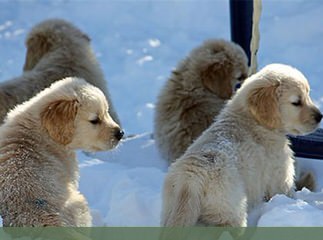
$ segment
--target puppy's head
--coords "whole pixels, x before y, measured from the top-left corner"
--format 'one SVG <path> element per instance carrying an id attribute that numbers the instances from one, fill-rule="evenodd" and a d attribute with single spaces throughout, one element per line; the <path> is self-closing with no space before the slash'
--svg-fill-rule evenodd
<path id="1" fill-rule="evenodd" d="M 27 52 L 24 67 L 24 71 L 30 70 L 34 68 L 34 67 L 44 55 L 53 50 L 59 47 L 65 47 L 67 50 L 69 45 L 73 44 L 84 43 L 89 44 L 90 38 L 84 33 L 70 23 L 60 19 L 51 19 L 42 22 L 33 27 L 33 28 L 28 35 L 26 40 L 26 44 Z"/>
<path id="2" fill-rule="evenodd" d="M 280 64 L 272 64 L 267 66 L 246 80 L 240 92 L 240 89 L 237 95 L 244 96 L 246 99 L 246 104 L 251 114 L 258 122 L 260 124 L 270 129 L 279 129 L 289 134 L 300 135 L 309 133 L 316 129 L 322 118 L 322 114 L 313 103 L 309 95 L 310 88 L 307 80 L 302 73 L 296 69 L 286 65 Z"/>
<path id="3" fill-rule="evenodd" d="M 189 68 L 192 68 L 198 79 L 207 90 L 215 94 L 222 99 L 230 99 L 238 82 L 242 82 L 247 77 L 248 69 L 247 63 L 248 61 L 245 53 L 241 47 L 234 43 L 223 40 L 211 40 L 207 41 L 199 47 L 193 50 L 188 59 Z"/>
<path id="4" fill-rule="evenodd" d="M 99 89 L 87 83 L 83 80 L 76 78 L 66 78 L 52 85 L 44 96 L 51 100 L 45 104 L 40 114 L 42 126 L 52 139 L 57 142 L 73 149 L 83 149 L 89 151 L 100 151 L 114 148 L 122 138 L 123 133 L 119 126 L 113 121 L 108 112 L 108 104 L 104 95 Z"/>

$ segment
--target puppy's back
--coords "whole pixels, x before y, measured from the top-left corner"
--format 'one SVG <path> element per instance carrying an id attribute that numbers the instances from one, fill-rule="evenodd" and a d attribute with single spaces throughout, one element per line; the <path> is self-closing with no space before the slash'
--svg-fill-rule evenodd
<path id="1" fill-rule="evenodd" d="M 50 19 L 39 23 L 34 26 L 28 34 L 25 43 L 26 41 L 27 52 L 25 62 L 23 69 L 25 71 L 32 70 L 35 66 L 45 54 L 56 49 L 65 45 L 65 46 L 77 43 L 82 44 L 82 40 L 83 41 L 90 43 L 90 38 L 84 33 L 76 27 L 70 23 L 62 19 Z M 65 50 L 68 51 L 68 49 Z"/>
<path id="2" fill-rule="evenodd" d="M 163 158 L 171 162 L 183 154 L 187 148 L 213 121 L 225 103 L 232 95 L 235 82 L 242 79 L 247 76 L 247 59 L 245 54 L 239 46 L 233 43 L 222 40 L 208 40 L 200 46 L 192 50 L 189 56 L 179 63 L 176 70 L 172 73 L 170 78 L 160 92 L 156 105 L 154 125 L 154 133 L 157 146 Z"/>
<path id="3" fill-rule="evenodd" d="M 6 113 L 16 105 L 27 100 L 42 90 L 48 87 L 54 82 L 67 77 L 80 77 L 103 91 L 109 103 L 109 112 L 114 120 L 120 125 L 119 119 L 112 102 L 102 70 L 91 47 L 90 38 L 73 24 L 61 19 L 48 19 L 34 26 L 27 36 L 26 42 L 27 52 L 24 67 L 24 73 L 20 76 L 9 80 L 0 84 L 0 122 L 5 117 Z"/>
<path id="4" fill-rule="evenodd" d="M 96 58 L 92 48 L 91 47 L 91 40 L 89 36 L 71 23 L 61 19 L 49 19 L 35 25 L 28 35 L 26 41 L 27 53 L 24 67 L 24 71 L 28 71 L 35 70 L 46 74 L 47 82 L 51 83 L 60 79 L 67 77 L 80 77 L 97 87 L 103 91 L 110 105 L 109 112 L 114 120 L 120 125 L 120 121 L 112 102 L 108 89 L 108 85 L 100 65 Z M 49 85 L 45 82 L 40 84 L 46 84 L 47 88 Z"/>

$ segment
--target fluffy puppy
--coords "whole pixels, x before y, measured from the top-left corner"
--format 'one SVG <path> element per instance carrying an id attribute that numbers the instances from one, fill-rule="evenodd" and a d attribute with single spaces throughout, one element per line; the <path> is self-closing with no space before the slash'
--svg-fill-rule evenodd
<path id="1" fill-rule="evenodd" d="M 321 113 L 313 104 L 309 96 L 309 86 L 305 77 L 296 69 L 286 65 L 278 64 L 273 64 L 267 66 L 257 73 L 247 79 L 232 99 L 228 102 L 215 121 L 186 151 L 170 168 L 164 183 L 162 221 L 162 226 L 191 226 L 197 224 L 224 226 L 247 226 L 247 211 L 265 199 L 269 198 L 278 193 L 291 195 L 294 187 L 294 165 L 293 154 L 285 134 L 306 134 L 316 129 L 322 117 Z"/>
<path id="2" fill-rule="evenodd" d="M 233 94 L 236 84 L 244 80 L 247 76 L 247 58 L 241 47 L 234 43 L 222 40 L 208 40 L 191 52 L 177 67 L 161 91 L 156 104 L 156 108 L 154 126 L 154 134 L 157 146 L 162 157 L 170 162 L 182 155 L 189 145 L 210 125 L 225 103 Z"/>
<path id="3" fill-rule="evenodd" d="M 0 83 L 0 122 L 2 122 L 7 112 L 17 104 L 27 100 L 45 88 L 50 86 L 54 82 L 66 77 L 79 77 L 84 79 L 95 86 L 101 89 L 105 95 L 110 105 L 109 113 L 114 120 L 119 124 L 119 119 L 113 107 L 112 103 L 102 71 L 95 57 L 95 55 L 90 45 L 90 40 L 87 35 L 71 24 L 63 20 L 57 19 L 50 19 L 42 22 L 33 27 L 27 37 L 26 42 L 27 51 L 24 69 L 25 72 L 20 76 L 2 83 Z"/>
<path id="4" fill-rule="evenodd" d="M 3 226 L 91 226 L 91 218 L 86 199 L 78 190 L 78 181 L 79 177 L 78 164 L 74 154 L 74 149 L 84 149 L 88 151 L 96 151 L 112 149 L 117 145 L 123 134 L 118 124 L 114 122 L 108 113 L 109 106 L 104 95 L 100 90 L 81 79 L 75 78 L 66 78 L 53 84 L 48 88 L 42 91 L 34 97 L 10 111 L 4 123 L 0 128 L 0 214 L 3 219 Z"/>

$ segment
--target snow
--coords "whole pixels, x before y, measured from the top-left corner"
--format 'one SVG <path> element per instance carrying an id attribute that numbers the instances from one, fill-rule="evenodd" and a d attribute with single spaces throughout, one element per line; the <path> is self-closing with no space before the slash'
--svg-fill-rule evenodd
<path id="1" fill-rule="evenodd" d="M 154 60 L 152 56 L 148 55 L 144 56 L 141 58 L 137 60 L 137 64 L 140 65 L 142 65 L 146 62 L 153 61 Z"/>
<path id="2" fill-rule="evenodd" d="M 177 63 L 193 48 L 206 39 L 213 38 L 229 39 L 229 7 L 227 1 L 179 1 L 175 0 L 163 1 L 146 0 L 142 1 L 74 1 L 70 0 L 58 1 L 16 1 L 0 1 L 0 82 L 21 74 L 25 54 L 24 39 L 32 26 L 42 20 L 53 17 L 64 18 L 78 26 L 90 36 L 98 59 L 107 78 L 111 95 L 127 136 L 137 135 L 124 140 L 117 149 L 109 152 L 89 153 L 77 151 L 80 167 L 80 190 L 86 197 L 92 212 L 94 226 L 158 226 L 161 209 L 161 189 L 167 169 L 167 163 L 160 158 L 152 137 L 153 117 L 156 98 L 160 89 Z M 299 1 L 263 1 L 263 10 L 260 27 L 261 36 L 258 60 L 260 67 L 273 62 L 280 62 L 290 64 L 300 69 L 308 78 L 312 87 L 311 95 L 320 108 L 323 102 L 321 78 L 323 70 L 318 63 L 323 62 L 323 32 L 323 22 L 320 17 L 323 10 L 323 1 Z M 298 159 L 298 165 L 301 169 L 314 171 L 317 182 L 316 192 L 311 192 L 306 189 L 296 193 L 293 199 L 283 195 L 274 196 L 270 201 L 259 206 L 249 214 L 248 226 L 323 226 L 323 161 L 307 159 Z"/>
<path id="3" fill-rule="evenodd" d="M 323 226 L 323 210 L 322 206 L 323 202 L 322 193 L 310 193 L 311 195 L 310 199 L 307 199 L 310 190 L 304 189 L 296 194 L 297 199 L 292 199 L 287 197 L 283 195 L 277 195 L 272 198 L 269 202 L 264 204 L 263 211 L 257 225 L 264 227 L 271 227 L 275 226 L 280 227 L 297 226 L 301 227 Z"/>
<path id="4" fill-rule="evenodd" d="M 148 41 L 150 46 L 153 47 L 159 47 L 161 43 L 160 40 L 156 39 L 149 39 Z"/>
<path id="5" fill-rule="evenodd" d="M 121 226 L 158 226 L 161 206 L 161 189 L 163 179 L 167 170 L 167 163 L 158 157 L 158 153 L 150 134 L 145 134 L 124 140 L 116 150 L 108 152 L 92 153 L 86 153 L 78 152 L 78 159 L 80 159 L 80 167 L 81 175 L 80 188 L 87 198 L 88 202 L 95 214 L 93 224 L 98 225 Z"/>

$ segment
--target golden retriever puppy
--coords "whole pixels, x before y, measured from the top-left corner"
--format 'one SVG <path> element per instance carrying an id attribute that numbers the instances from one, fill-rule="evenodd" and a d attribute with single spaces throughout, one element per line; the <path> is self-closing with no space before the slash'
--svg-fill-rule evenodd
<path id="1" fill-rule="evenodd" d="M 97 88 L 81 79 L 75 78 L 66 78 L 53 84 L 26 102 L 16 107 L 8 113 L 4 123 L 0 128 L 0 214 L 3 219 L 3 226 L 91 226 L 91 218 L 86 199 L 78 190 L 78 181 L 79 177 L 78 164 L 74 154 L 74 149 L 84 149 L 88 151 L 98 151 L 112 149 L 117 145 L 123 134 L 118 124 L 114 122 L 108 113 L 109 106 L 103 93 Z"/>
<path id="2" fill-rule="evenodd" d="M 247 76 L 248 67 L 246 55 L 241 47 L 234 43 L 223 40 L 208 40 L 191 52 L 177 67 L 161 91 L 156 104 L 154 127 L 154 135 L 158 149 L 162 157 L 170 162 L 182 155 L 189 145 L 207 128 L 211 125 L 215 117 L 222 108 L 227 100 L 231 98 L 237 83 L 243 81 Z"/>
<path id="3" fill-rule="evenodd" d="M 0 122 L 2 122 L 7 112 L 17 104 L 27 100 L 42 90 L 49 86 L 54 82 L 66 77 L 79 77 L 84 79 L 95 86 L 101 89 L 105 95 L 110 105 L 109 112 L 115 122 L 120 123 L 117 114 L 114 109 L 107 87 L 107 83 L 104 78 L 103 73 L 97 61 L 94 53 L 91 47 L 89 37 L 79 29 L 68 22 L 58 19 L 50 19 L 37 24 L 29 33 L 26 40 L 27 53 L 24 68 L 24 73 L 20 76 L 2 83 L 0 83 Z"/>
<path id="4" fill-rule="evenodd" d="M 293 154 L 285 134 L 299 135 L 308 133 L 316 129 L 322 117 L 321 113 L 313 104 L 309 96 L 309 86 L 305 77 L 297 69 L 281 64 L 271 64 L 247 79 L 231 100 L 226 105 L 215 121 L 186 151 L 176 162 L 172 164 L 165 180 L 163 195 L 162 226 L 191 226 L 196 224 L 224 226 L 247 226 L 247 210 L 278 193 L 290 195 L 294 192 L 294 165 Z"/>

